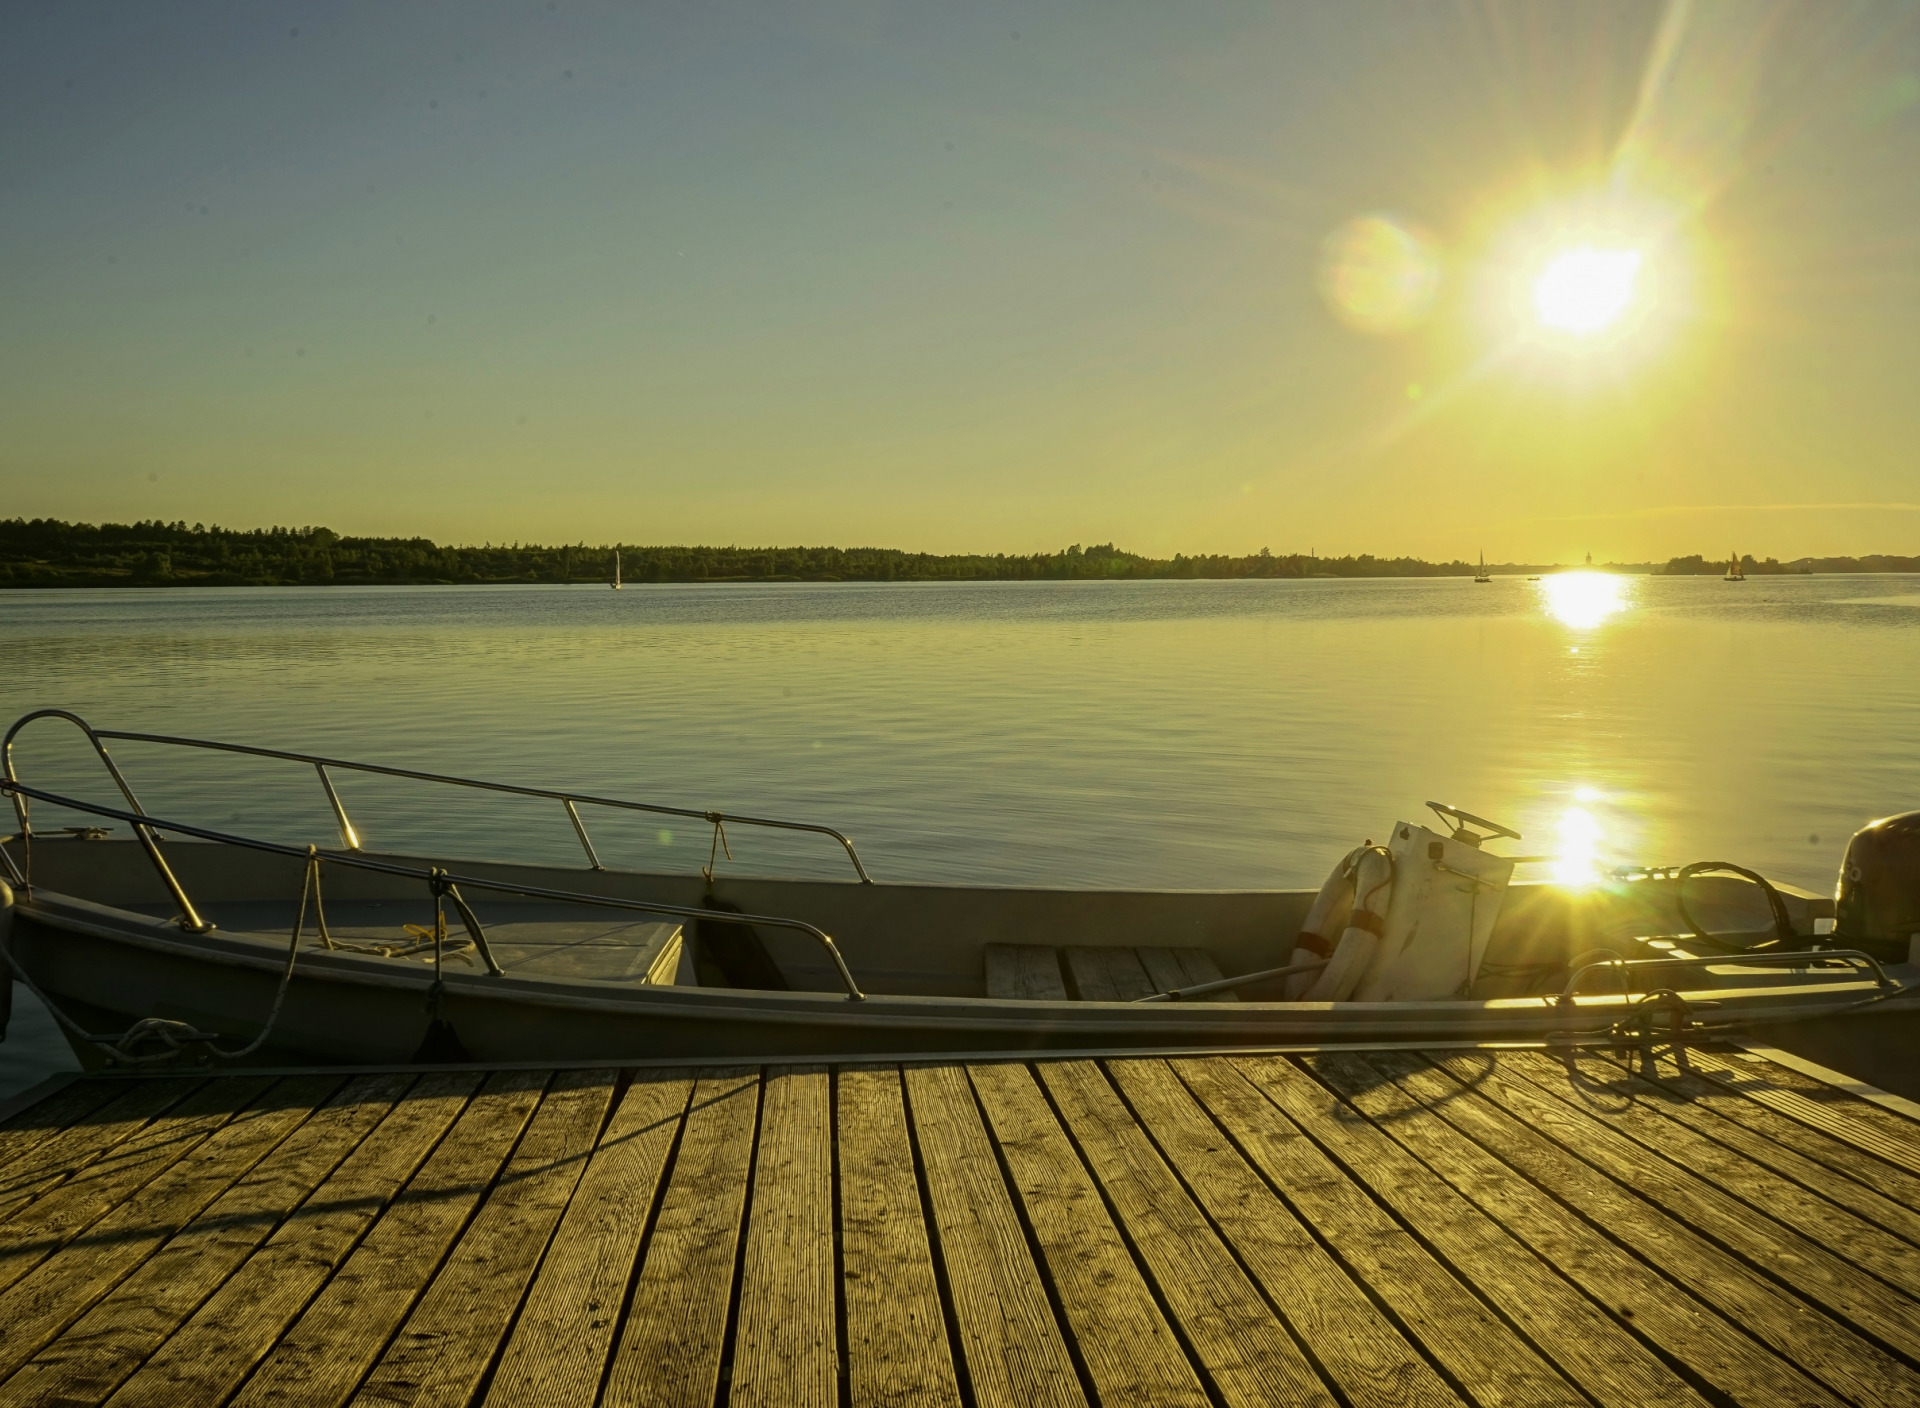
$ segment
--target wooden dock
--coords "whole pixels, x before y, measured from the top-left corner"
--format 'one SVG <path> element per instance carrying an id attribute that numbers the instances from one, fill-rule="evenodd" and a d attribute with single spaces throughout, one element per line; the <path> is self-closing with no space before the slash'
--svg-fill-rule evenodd
<path id="1" fill-rule="evenodd" d="M 1570 1067 L 1542 1053 L 1473 1051 L 1059 1059 L 745 1068 L 251 1073 L 78 1079 L 0 1124 L 0 1405 L 814 1405 L 1255 1404 L 1378 1405 L 1920 1404 L 1920 1122 L 1783 1065 L 1730 1049 L 1647 1081 L 1597 1053 Z"/>

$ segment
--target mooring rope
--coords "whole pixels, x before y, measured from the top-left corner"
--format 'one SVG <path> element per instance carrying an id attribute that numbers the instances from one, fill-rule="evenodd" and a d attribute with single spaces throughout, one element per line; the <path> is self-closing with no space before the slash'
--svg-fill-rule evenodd
<path id="1" fill-rule="evenodd" d="M 277 1024 L 293 975 L 310 899 L 315 909 L 323 941 L 327 941 L 321 899 L 320 858 L 316 848 L 309 845 L 299 905 L 289 942 L 286 960 L 266 1022 L 254 1040 L 238 1050 L 228 1051 L 218 1047 L 216 1035 L 202 1032 L 189 1023 L 160 1017 L 143 1017 L 118 1036 L 90 1034 L 52 1001 L 4 946 L 0 952 L 13 972 L 70 1035 L 101 1052 L 111 1064 L 144 1065 L 171 1060 L 190 1046 L 202 1047 L 207 1054 L 226 1060 L 242 1059 L 263 1047 Z M 139 1055 L 135 1049 L 144 1042 L 159 1042 L 162 1050 Z"/>

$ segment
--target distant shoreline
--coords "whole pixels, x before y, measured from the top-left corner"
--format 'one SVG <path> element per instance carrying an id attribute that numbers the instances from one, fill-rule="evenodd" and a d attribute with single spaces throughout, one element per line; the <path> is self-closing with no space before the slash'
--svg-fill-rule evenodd
<path id="1" fill-rule="evenodd" d="M 611 582 L 616 554 L 626 583 L 925 582 L 1454 578 L 1475 575 L 1475 563 L 1354 555 L 1331 558 L 1309 554 L 1185 555 L 1160 560 L 1102 544 L 1037 554 L 925 554 L 885 548 L 491 544 L 448 547 L 425 538 L 349 538 L 322 527 L 240 530 L 154 521 L 127 525 L 0 519 L 0 588 L 49 588 L 579 584 Z M 1920 571 L 1920 558 L 1876 555 L 1857 558 L 1742 559 L 1748 576 Z M 1696 554 L 1667 563 L 1599 563 L 1595 569 L 1639 575 L 1720 575 L 1725 560 Z M 1490 575 L 1546 575 L 1576 564 L 1487 563 Z"/>

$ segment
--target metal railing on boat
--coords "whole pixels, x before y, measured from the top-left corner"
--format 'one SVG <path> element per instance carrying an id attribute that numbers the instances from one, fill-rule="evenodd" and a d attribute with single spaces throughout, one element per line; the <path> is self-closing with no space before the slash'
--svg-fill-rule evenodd
<path id="1" fill-rule="evenodd" d="M 190 748 L 306 764 L 314 768 L 347 852 L 361 851 L 362 842 L 335 787 L 329 770 L 343 770 L 561 803 L 592 870 L 605 870 L 578 810 L 582 805 L 700 820 L 713 826 L 716 852 L 727 845 L 724 828 L 733 825 L 815 834 L 830 838 L 844 850 L 862 884 L 873 883 L 849 837 L 834 828 L 818 824 L 612 798 L 588 793 L 501 783 L 258 746 L 122 730 L 96 729 L 74 712 L 60 709 L 41 709 L 18 718 L 0 741 L 0 770 L 8 783 L 17 783 L 12 752 L 15 738 L 27 725 L 41 719 L 59 719 L 73 724 L 85 735 L 133 812 L 145 812 L 105 746 L 106 739 Z M 145 829 L 135 828 L 143 841 L 151 840 Z"/>
<path id="2" fill-rule="evenodd" d="M 12 798 L 26 828 L 23 798 L 131 825 L 179 910 L 180 928 L 206 934 L 215 927 L 200 916 L 162 853 L 153 832 L 159 831 L 305 861 L 318 857 L 327 864 L 424 881 L 436 894 L 453 885 L 477 891 L 674 917 L 789 929 L 812 937 L 828 954 L 849 1000 L 859 1001 L 865 998 L 830 934 L 805 921 L 779 916 L 740 913 L 582 893 L 402 864 L 350 851 L 329 851 L 245 837 L 153 816 L 143 811 L 126 811 L 41 790 L 7 778 L 0 781 L 0 791 Z M 24 874 L 1 845 L 0 857 L 11 879 L 30 890 L 30 867 Z"/>
<path id="3" fill-rule="evenodd" d="M 1823 949 L 1815 950 L 1734 953 L 1718 955 L 1629 959 L 1613 958 L 1584 965 L 1573 971 L 1556 1001 L 1560 1006 L 1572 1005 L 1589 973 L 1606 972 L 1619 976 L 1622 997 L 1632 997 L 1631 978 L 1640 973 L 1664 972 L 1679 969 L 1707 969 L 1727 967 L 1768 967 L 1811 968 L 1838 963 L 1855 972 L 1868 973 L 1882 990 L 1898 990 L 1901 985 L 1888 976 L 1876 957 L 1857 949 Z"/>

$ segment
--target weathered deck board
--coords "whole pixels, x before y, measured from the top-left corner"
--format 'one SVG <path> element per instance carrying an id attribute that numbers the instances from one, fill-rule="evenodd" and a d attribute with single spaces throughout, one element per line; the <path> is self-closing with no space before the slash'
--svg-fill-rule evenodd
<path id="1" fill-rule="evenodd" d="M 972 1080 L 1010 1174 L 1096 1394 L 1102 1402 L 1205 1405 L 1207 1396 L 1104 1208 L 1098 1189 L 1049 1109 L 1028 1068 L 1018 1064 L 988 1064 L 972 1069 Z"/>
<path id="2" fill-rule="evenodd" d="M 96 1160 L 117 1149 L 122 1160 L 126 1152 L 119 1148 L 146 1128 L 149 1121 L 188 1096 L 202 1084 L 196 1080 L 167 1080 L 139 1084 L 120 1092 L 61 1132 L 60 1138 L 44 1141 L 24 1151 L 19 1162 L 0 1169 L 0 1249 L 10 1245 L 7 1222 L 43 1195 L 85 1174 Z M 0 1250 L 0 1266 L 4 1266 L 5 1250 Z"/>
<path id="3" fill-rule="evenodd" d="M 1069 995 L 1060 970 L 1058 948 L 1048 945 L 990 943 L 986 945 L 984 956 L 986 989 L 988 997 L 1026 1000 L 1066 1000 Z"/>
<path id="4" fill-rule="evenodd" d="M 1576 1057 L 1574 1066 L 1602 1100 L 1613 1094 L 1624 1098 L 1604 1105 L 1602 1118 L 1656 1155 L 1664 1157 L 1793 1228 L 1813 1242 L 1867 1270 L 1911 1295 L 1920 1292 L 1920 1256 L 1911 1244 L 1846 1207 L 1833 1186 L 1845 1180 L 1829 1176 L 1805 1185 L 1774 1169 L 1772 1155 L 1754 1158 L 1741 1151 L 1734 1139 L 1716 1140 L 1701 1132 L 1695 1121 L 1680 1117 L 1686 1103 L 1601 1056 Z M 1565 1083 L 1560 1065 L 1548 1059 L 1544 1071 L 1534 1053 L 1515 1053 L 1511 1064 L 1538 1084 Z"/>
<path id="5" fill-rule="evenodd" d="M 259 1366 L 233 1402 L 251 1408 L 267 1405 L 340 1405 L 348 1400 L 429 1282 L 536 1109 L 547 1078 L 543 1072 L 510 1071 L 492 1076 L 433 1154 Z"/>
<path id="6" fill-rule="evenodd" d="M 1837 1317 L 1867 1332 L 1911 1362 L 1920 1362 L 1920 1307 L 1844 1260 L 1811 1243 L 1791 1229 L 1676 1166 L 1652 1157 L 1592 1110 L 1580 1106 L 1581 1091 L 1570 1085 L 1550 1092 L 1503 1063 L 1481 1078 L 1478 1088 L 1678 1220 L 1688 1224 Z"/>
<path id="7" fill-rule="evenodd" d="M 130 1375 L 210 1296 L 214 1294 L 268 1235 L 362 1140 L 410 1084 L 404 1076 L 384 1075 L 353 1080 L 118 1286 L 0 1387 L 0 1404 L 100 1401 Z M 138 1233 L 147 1242 L 164 1230 L 152 1219 Z M 88 1274 L 98 1276 L 103 1269 L 98 1258 L 88 1257 Z M 283 1087 L 284 1095 L 298 1101 L 301 1093 Z"/>
<path id="8" fill-rule="evenodd" d="M 1260 1172 L 1421 1345 L 1478 1403 L 1506 1405 L 1563 1405 L 1590 1408 L 1590 1401 L 1556 1372 L 1458 1277 L 1286 1118 L 1234 1063 L 1222 1057 L 1177 1060 L 1172 1064 L 1201 1103 Z"/>
<path id="9" fill-rule="evenodd" d="M 1344 1052 L 1304 1056 L 1062 1057 L 686 1069 L 84 1079 L 14 1120 L 13 1214 L 0 1222 L 0 1404 L 558 1404 L 822 1405 L 1351 1404 L 1358 1408 L 1670 1403 L 1920 1405 L 1920 1299 L 1905 1294 L 1920 1180 L 1871 1148 L 1906 1149 L 1903 1116 L 1828 1085 L 1813 1093 L 1742 1066 L 1734 1083 L 1662 1068 L 1650 1083 L 1612 1059 L 1581 1058 L 1574 1073 L 1534 1052 Z"/>
<path id="10" fill-rule="evenodd" d="M 1644 1198 L 1631 1185 L 1615 1181 L 1553 1137 L 1553 1128 L 1530 1121 L 1484 1095 L 1480 1088 L 1495 1067 L 1480 1055 L 1443 1058 L 1434 1071 L 1444 1079 L 1407 1082 L 1431 1109 L 1601 1229 L 1618 1238 L 1678 1284 L 1710 1289 L 1710 1303 L 1726 1318 L 1766 1344 L 1794 1346 L 1793 1363 L 1855 1402 L 1919 1402 L 1920 1379 L 1910 1378 L 1895 1359 Z"/>
<path id="11" fill-rule="evenodd" d="M 142 1365 L 110 1400 L 121 1408 L 169 1408 L 176 1404 L 224 1402 L 271 1349 L 427 1157 L 482 1082 L 479 1074 L 436 1074 L 423 1077 L 340 1167 L 198 1311 Z"/>
<path id="12" fill-rule="evenodd" d="M 670 1071 L 652 1073 L 631 1082 L 598 1146 L 540 1270 L 487 1395 L 488 1407 L 570 1408 L 595 1402 L 618 1323 L 621 1306 L 694 1084 L 690 1076 Z"/>
<path id="13" fill-rule="evenodd" d="M 767 1073 L 728 1401 L 744 1408 L 831 1408 L 837 1401 L 839 1362 L 836 1330 L 833 1219 L 833 1139 L 831 1077 L 825 1067 L 793 1067 Z"/>
<path id="14" fill-rule="evenodd" d="M 1453 1095 L 1448 1078 L 1418 1060 L 1389 1055 L 1329 1057 L 1317 1062 L 1318 1074 L 1387 1133 L 1447 1180 L 1632 1331 L 1702 1381 L 1716 1385 L 1734 1402 L 1764 1408 L 1774 1405 L 1842 1402 L 1693 1297 L 1686 1286 L 1668 1279 L 1585 1221 L 1569 1217 L 1556 1199 L 1449 1124 L 1433 1108 Z"/>
<path id="15" fill-rule="evenodd" d="M 1142 1124 L 1272 1302 L 1283 1313 L 1308 1350 L 1350 1402 L 1365 1408 L 1442 1408 L 1461 1400 L 1232 1146 L 1202 1106 L 1162 1060 L 1124 1060 L 1105 1063 Z"/>
<path id="16" fill-rule="evenodd" d="M 909 1065 L 906 1078 L 912 1121 L 924 1165 L 932 1222 L 947 1275 L 963 1364 L 975 1402 L 985 1408 L 1015 1408 L 1019 1405 L 1084 1405 L 1087 1400 L 980 1117 L 964 1066 Z"/>
<path id="17" fill-rule="evenodd" d="M 899 1072 L 886 1067 L 845 1069 L 837 1075 L 840 1205 L 850 1398 L 854 1408 L 958 1408 L 960 1398 L 910 1142 Z"/>
<path id="18" fill-rule="evenodd" d="M 1284 1402 L 1333 1408 L 1337 1401 L 1137 1123 L 1096 1063 L 1089 1061 L 1049 1062 L 1039 1067 L 1044 1084 L 1122 1222 L 1130 1242 L 1222 1399 L 1230 1405 Z"/>
<path id="19" fill-rule="evenodd" d="M 1717 1139 L 1833 1198 L 1920 1245 L 1920 1179 L 1854 1146 L 1797 1121 L 1696 1074 L 1663 1067 L 1657 1082 L 1683 1099 L 1662 1108 Z"/>
<path id="20" fill-rule="evenodd" d="M 468 1403 L 511 1324 L 536 1265 L 582 1174 L 611 1099 L 617 1071 L 561 1071 L 549 1085 L 545 1097 L 497 1182 L 407 1320 L 352 1401 L 366 1405 Z"/>
<path id="21" fill-rule="evenodd" d="M 1255 1059 L 1243 1063 L 1255 1080 L 1295 1122 L 1345 1166 L 1408 1225 L 1472 1278 L 1479 1291 L 1569 1378 L 1601 1404 L 1638 1405 L 1665 1403 L 1701 1408 L 1703 1401 L 1683 1380 L 1594 1303 L 1581 1296 L 1528 1249 L 1370 1123 L 1355 1119 L 1325 1086 L 1285 1058 Z"/>
<path id="22" fill-rule="evenodd" d="M 1900 1128 L 1900 1117 L 1781 1065 L 1751 1057 L 1733 1059 L 1704 1051 L 1696 1058 L 1708 1076 L 1718 1079 L 1747 1098 L 1863 1150 L 1911 1174 L 1920 1175 L 1920 1133 Z"/>
<path id="23" fill-rule="evenodd" d="M 714 1401 L 725 1350 L 738 1246 L 758 1115 L 760 1079 L 757 1072 L 715 1074 L 700 1080 L 693 1093 L 671 1179 L 648 1247 L 603 1399 L 606 1404 L 650 1408 L 708 1408 Z"/>
<path id="24" fill-rule="evenodd" d="M 1081 1001 L 1131 1001 L 1151 994 L 1157 990 L 1140 959 L 1131 948 L 1075 945 L 1065 947 L 1062 952 Z"/>

